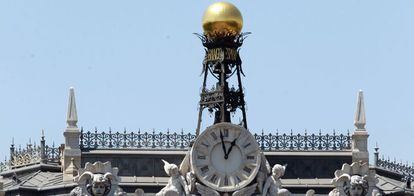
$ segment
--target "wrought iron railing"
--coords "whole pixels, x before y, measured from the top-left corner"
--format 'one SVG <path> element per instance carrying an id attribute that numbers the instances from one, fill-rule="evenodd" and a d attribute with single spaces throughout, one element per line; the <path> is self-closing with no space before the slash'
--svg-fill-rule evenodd
<path id="1" fill-rule="evenodd" d="M 4 162 L 0 162 L 0 172 L 6 171 L 10 169 L 10 167 L 11 169 L 10 164 L 8 160 L 4 160 Z"/>
<path id="2" fill-rule="evenodd" d="M 188 149 L 191 143 L 196 137 L 194 134 L 181 132 L 177 133 L 163 132 L 131 132 L 114 132 L 110 131 L 106 132 L 90 131 L 84 132 L 82 128 L 80 139 L 80 146 L 83 151 L 98 149 L 184 149 Z M 265 134 L 262 130 L 262 134 L 254 134 L 254 136 L 263 151 L 345 151 L 351 149 L 351 139 L 349 132 L 346 134 L 336 134 L 335 131 L 331 134 L 323 134 L 320 132 L 317 134 L 293 134 L 292 132 L 289 134 L 279 134 L 279 132 Z"/>
<path id="3" fill-rule="evenodd" d="M 309 134 L 306 132 L 303 134 L 293 134 L 292 130 L 289 134 L 280 134 L 277 132 L 273 134 L 272 133 L 266 134 L 262 131 L 260 135 L 255 133 L 254 135 L 262 150 L 267 151 L 336 151 L 351 150 L 351 138 L 349 132 L 346 134 L 336 134 L 335 130 L 332 134 L 323 134 L 320 132 L 317 134 Z"/>
<path id="4" fill-rule="evenodd" d="M 41 158 L 41 147 L 36 145 L 32 146 L 31 143 L 24 148 L 23 149 L 20 147 L 12 152 L 11 158 L 9 162 L 11 167 L 17 167 L 31 164 L 40 162 Z"/>
<path id="5" fill-rule="evenodd" d="M 182 131 L 179 133 L 171 133 L 168 131 L 165 133 L 160 132 L 155 134 L 155 131 L 149 132 L 144 132 L 138 131 L 137 133 L 131 132 L 117 132 L 113 133 L 112 131 L 106 132 L 99 132 L 96 130 L 93 132 L 84 132 L 82 128 L 80 139 L 80 147 L 82 150 L 103 149 L 168 149 L 187 149 L 190 145 L 191 141 L 195 140 L 195 135 L 190 133 L 185 133 Z"/>
<path id="6" fill-rule="evenodd" d="M 376 162 L 376 166 L 379 167 L 401 174 L 403 176 L 405 176 L 400 180 L 403 181 L 408 181 L 406 180 L 414 181 L 414 164 L 410 165 L 407 163 L 398 162 L 394 159 L 393 161 L 388 158 L 389 159 L 386 159 L 382 157 L 383 158 L 378 158 L 378 160 Z"/>
<path id="7" fill-rule="evenodd" d="M 60 163 L 61 157 L 63 152 L 63 148 L 62 146 L 56 147 L 54 143 L 50 146 L 46 145 L 45 148 L 45 154 L 46 162 L 51 163 L 49 162 Z"/>
<path id="8" fill-rule="evenodd" d="M 50 163 L 55 163 L 60 164 L 61 153 L 62 151 L 61 147 L 57 147 L 53 144 L 52 146 L 46 145 L 43 137 L 42 136 L 41 145 L 32 144 L 28 144 L 25 148 L 15 148 L 14 144 L 11 145 L 10 150 L 10 159 L 0 163 L 0 172 L 7 171 L 7 170 L 26 166 L 41 163 L 39 162 Z"/>

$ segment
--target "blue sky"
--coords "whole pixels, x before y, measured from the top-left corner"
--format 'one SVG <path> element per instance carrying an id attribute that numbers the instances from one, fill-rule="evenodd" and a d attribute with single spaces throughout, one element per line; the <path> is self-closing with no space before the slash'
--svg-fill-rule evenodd
<path id="1" fill-rule="evenodd" d="M 8 148 L 13 136 L 17 144 L 25 145 L 30 139 L 39 141 L 41 129 L 45 130 L 48 143 L 62 144 L 69 86 L 75 86 L 78 110 L 79 124 L 86 129 L 113 130 L 167 130 L 194 130 L 196 126 L 198 101 L 201 82 L 200 72 L 204 51 L 200 42 L 192 33 L 201 31 L 201 17 L 206 7 L 215 1 L 155 1 L 37 1 L 1 0 L 0 5 L 0 116 L 1 128 L 0 157 L 8 156 Z M 296 133 L 311 132 L 352 131 L 357 91 L 364 89 L 371 155 L 374 144 L 378 142 L 381 154 L 404 161 L 414 162 L 412 143 L 414 139 L 414 67 L 414 1 L 351 0 L 345 1 L 320 0 L 312 1 L 270 1 L 232 1 L 241 11 L 244 17 L 244 31 L 252 32 L 243 46 L 241 53 L 246 77 L 243 81 L 245 87 L 249 128 L 254 131 L 267 130 L 292 131 Z"/>

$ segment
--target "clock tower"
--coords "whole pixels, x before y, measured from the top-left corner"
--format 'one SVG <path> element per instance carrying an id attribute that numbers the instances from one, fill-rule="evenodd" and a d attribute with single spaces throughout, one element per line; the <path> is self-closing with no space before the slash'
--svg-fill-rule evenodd
<path id="1" fill-rule="evenodd" d="M 190 184 L 190 191 L 203 195 L 220 196 L 229 195 L 236 196 L 261 194 L 264 189 L 269 190 L 271 186 L 276 188 L 277 178 L 270 177 L 270 167 L 254 136 L 247 128 L 246 110 L 242 82 L 243 70 L 239 51 L 248 33 L 241 33 L 243 22 L 241 13 L 234 5 L 224 2 L 218 2 L 209 6 L 204 14 L 202 23 L 204 32 L 202 35 L 197 34 L 202 41 L 206 52 L 203 63 L 203 81 L 199 105 L 199 114 L 195 142 L 179 168 L 192 168 L 181 173 L 191 176 L 187 180 Z M 208 127 L 200 134 L 202 115 L 204 108 L 214 115 L 214 124 Z M 232 123 L 232 118 L 237 115 L 242 118 L 240 123 Z"/>
<path id="2" fill-rule="evenodd" d="M 220 2 L 210 5 L 204 14 L 202 21 L 204 34 L 197 34 L 201 40 L 206 52 L 203 63 L 203 80 L 200 97 L 198 121 L 196 131 L 197 137 L 200 133 L 202 118 L 202 113 L 206 108 L 214 117 L 214 124 L 225 122 L 232 122 L 232 117 L 237 112 L 241 112 L 241 125 L 247 129 L 247 125 L 245 104 L 243 88 L 241 78 L 244 75 L 239 51 L 244 39 L 248 33 L 241 33 L 243 22 L 242 16 L 239 10 L 232 4 L 224 2 Z"/>
<path id="3" fill-rule="evenodd" d="M 172 192 L 176 195 L 187 195 L 192 194 L 204 196 L 245 196 L 260 195 L 275 196 L 290 195 L 289 191 L 281 187 L 280 177 L 284 174 L 285 166 L 277 164 L 271 168 L 255 137 L 247 128 L 244 94 L 241 80 L 243 75 L 242 63 L 239 52 L 247 33 L 241 33 L 243 22 L 241 13 L 234 5 L 224 2 L 218 2 L 209 6 L 204 14 L 202 22 L 204 33 L 198 35 L 202 42 L 206 52 L 203 63 L 203 81 L 199 105 L 199 113 L 195 140 L 179 167 L 164 161 L 166 173 L 171 176 L 169 184 L 160 191 L 156 196 L 166 196 L 168 192 Z M 204 108 L 214 115 L 214 123 L 200 133 L 202 118 Z M 232 123 L 232 118 L 239 114 L 242 120 L 240 124 Z"/>

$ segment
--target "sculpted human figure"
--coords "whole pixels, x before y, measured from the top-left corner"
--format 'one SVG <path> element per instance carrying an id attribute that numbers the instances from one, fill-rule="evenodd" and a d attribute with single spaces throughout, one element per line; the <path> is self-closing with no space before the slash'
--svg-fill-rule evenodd
<path id="1" fill-rule="evenodd" d="M 167 161 L 163 160 L 164 164 L 164 169 L 166 173 L 170 176 L 168 183 L 162 190 L 155 195 L 158 196 L 185 196 L 189 195 L 189 193 L 187 185 L 185 180 L 183 176 L 180 175 L 179 170 L 177 165 L 168 163 Z"/>
<path id="2" fill-rule="evenodd" d="M 364 196 L 367 194 L 368 190 L 368 182 L 362 177 L 358 175 L 353 175 L 351 176 L 347 174 L 344 174 L 337 179 L 344 184 L 340 188 L 338 187 L 329 193 L 329 196 L 345 196 L 343 195 L 350 196 Z"/>
<path id="3" fill-rule="evenodd" d="M 289 196 L 292 194 L 286 189 L 282 188 L 280 178 L 284 175 L 285 169 L 286 167 L 279 164 L 276 164 L 272 169 L 272 175 L 268 177 L 264 186 L 262 196 Z"/>
<path id="4" fill-rule="evenodd" d="M 111 182 L 112 174 L 108 173 L 104 175 L 100 174 L 94 174 L 93 177 L 92 183 L 87 185 L 87 189 L 89 193 L 95 196 L 103 196 L 108 194 L 110 190 L 111 186 Z"/>
<path id="5" fill-rule="evenodd" d="M 375 186 L 378 181 L 375 177 L 375 173 L 369 170 L 369 167 L 367 163 L 354 162 L 350 165 L 346 163 L 343 165 L 341 170 L 335 170 L 335 178 L 333 178 L 332 182 L 335 187 L 329 194 L 329 196 L 378 196 L 382 194 Z"/>
<path id="6" fill-rule="evenodd" d="M 79 179 L 79 182 L 87 182 L 86 186 L 86 190 L 89 195 L 96 196 L 106 196 L 111 190 L 111 182 L 114 176 L 110 173 L 102 174 L 94 174 L 91 172 L 87 171 L 82 174 Z M 72 191 L 71 195 L 85 195 L 85 193 L 82 193 L 81 187 Z"/>
<path id="7" fill-rule="evenodd" d="M 268 176 L 271 172 L 272 169 L 269 163 L 263 153 L 261 151 L 261 164 L 258 172 L 256 177 L 257 187 L 260 194 L 264 193 L 263 192 L 264 185 L 266 181 Z"/>
<path id="8" fill-rule="evenodd" d="M 352 175 L 350 179 L 350 184 L 349 186 L 345 188 L 345 193 L 350 196 L 362 196 L 367 194 L 368 188 L 368 182 L 360 176 L 358 175 Z"/>
<path id="9" fill-rule="evenodd" d="M 74 180 L 79 185 L 71 191 L 70 195 L 73 196 L 125 196 L 126 194 L 118 184 L 119 181 L 117 176 L 118 170 L 117 168 L 112 168 L 110 162 L 103 163 L 98 161 L 93 164 L 89 163 L 89 162 L 85 164 L 85 168 L 80 170 L 82 171 L 79 174 Z"/>

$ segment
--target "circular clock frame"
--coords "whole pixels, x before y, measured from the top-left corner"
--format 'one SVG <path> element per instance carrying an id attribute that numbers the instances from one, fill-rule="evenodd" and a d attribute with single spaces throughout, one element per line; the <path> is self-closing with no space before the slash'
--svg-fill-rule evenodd
<path id="1" fill-rule="evenodd" d="M 230 192 L 238 190 L 248 185 L 255 179 L 261 163 L 261 158 L 260 149 L 255 138 L 248 130 L 243 127 L 229 123 L 219 123 L 209 127 L 198 136 L 191 150 L 191 162 L 192 170 L 200 182 L 215 190 L 223 192 Z M 228 153 L 227 158 L 224 157 L 225 155 L 221 139 L 221 134 Z M 229 150 L 232 143 L 233 141 L 233 147 Z"/>

